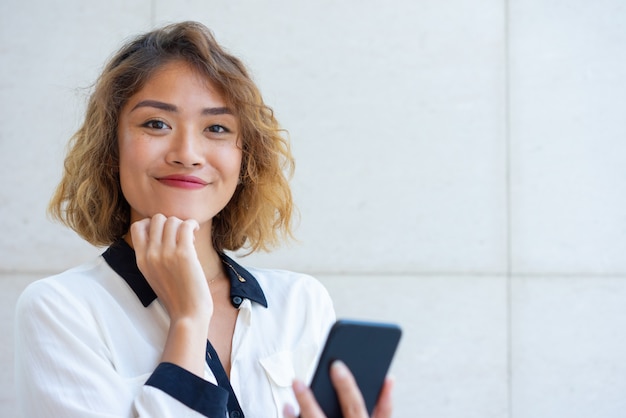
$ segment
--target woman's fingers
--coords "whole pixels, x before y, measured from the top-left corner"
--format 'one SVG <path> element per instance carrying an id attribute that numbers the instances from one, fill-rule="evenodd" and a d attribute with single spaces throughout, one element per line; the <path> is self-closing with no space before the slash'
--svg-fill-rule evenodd
<path id="1" fill-rule="evenodd" d="M 284 418 L 296 418 L 296 414 L 294 408 L 290 405 L 288 404 L 284 406 L 283 411 Z"/>
<path id="2" fill-rule="evenodd" d="M 157 247 L 156 248 L 160 247 L 162 241 L 163 233 L 163 229 L 167 219 L 164 215 L 158 214 L 150 218 L 149 237 L 149 243 L 151 248 Z"/>
<path id="3" fill-rule="evenodd" d="M 172 320 L 185 317 L 211 316 L 213 307 L 210 291 L 194 245 L 194 235 L 199 226 L 196 220 L 188 220 L 184 221 L 175 217 L 166 217 L 160 213 L 152 217 L 135 222 L 131 227 L 131 234 L 139 268 L 167 310 Z"/>
<path id="4" fill-rule="evenodd" d="M 195 239 L 195 232 L 199 229 L 199 225 L 196 220 L 191 219 L 191 220 L 182 221 L 178 228 L 178 241 L 179 243 L 188 247 L 193 247 Z"/>
<path id="5" fill-rule="evenodd" d="M 344 418 L 364 418 L 368 416 L 364 400 L 360 391 L 352 374 L 344 363 L 340 361 L 335 361 L 331 366 L 330 374 L 331 380 L 337 393 Z"/>
<path id="6" fill-rule="evenodd" d="M 392 391 L 394 383 L 393 379 L 387 377 L 384 383 L 377 403 L 374 409 L 373 413 L 372 418 L 390 418 L 392 415 L 393 406 L 392 401 Z"/>
<path id="7" fill-rule="evenodd" d="M 147 244 L 149 233 L 150 220 L 151 219 L 147 218 L 133 223 L 130 228 L 133 247 L 137 250 L 143 250 Z"/>
<path id="8" fill-rule="evenodd" d="M 303 382 L 297 380 L 294 381 L 292 386 L 296 399 L 298 402 L 301 411 L 300 416 L 303 418 L 325 418 L 325 417 L 312 392 Z M 285 417 L 291 418 L 295 418 L 295 413 L 289 404 L 284 410 Z"/>
<path id="9" fill-rule="evenodd" d="M 346 418 L 368 418 L 366 406 L 362 395 L 352 374 L 344 363 L 340 361 L 335 361 L 331 366 L 330 374 L 333 385 L 337 393 L 343 416 Z M 302 418 L 325 418 L 323 413 L 309 388 L 299 381 L 294 381 L 293 388 L 296 398 L 300 406 Z M 372 418 L 391 418 L 392 410 L 392 397 L 393 379 L 386 378 L 377 403 L 373 413 Z M 288 405 L 284 408 L 284 416 L 287 418 L 295 418 L 295 413 L 292 407 Z"/>
<path id="10" fill-rule="evenodd" d="M 344 418 L 366 418 L 368 417 L 364 401 L 359 389 L 354 378 L 344 363 L 340 361 L 336 361 L 331 365 L 330 374 L 331 380 L 338 396 Z M 311 390 L 299 381 L 294 381 L 293 386 L 294 393 L 301 409 L 301 418 L 324 418 L 325 416 L 318 404 Z M 285 416 L 290 418 L 294 416 L 293 412 L 285 408 Z"/>
<path id="11" fill-rule="evenodd" d="M 346 365 L 340 361 L 334 361 L 330 368 L 330 378 L 335 388 L 343 416 L 346 418 L 368 418 L 365 402 L 354 377 Z M 324 418 L 324 414 L 318 404 L 310 389 L 301 382 L 297 380 L 293 382 L 293 390 L 300 407 L 300 416 L 303 418 Z M 393 379 L 386 378 L 379 396 L 372 418 L 391 418 L 392 406 L 391 394 L 393 387 Z M 293 409 L 290 405 L 286 405 L 283 412 L 286 418 L 295 418 L 295 413 Z"/>
<path id="12" fill-rule="evenodd" d="M 162 247 L 161 251 L 167 254 L 172 254 L 175 252 L 178 242 L 179 228 L 182 224 L 182 220 L 173 217 L 166 219 L 161 228 L 162 230 L 162 234 L 159 243 Z"/>

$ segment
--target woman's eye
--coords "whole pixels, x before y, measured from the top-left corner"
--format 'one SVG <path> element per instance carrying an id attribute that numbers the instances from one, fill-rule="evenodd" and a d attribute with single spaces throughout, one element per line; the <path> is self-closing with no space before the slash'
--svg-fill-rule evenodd
<path id="1" fill-rule="evenodd" d="M 168 128 L 168 126 L 165 122 L 158 120 L 151 120 L 142 125 L 148 128 L 158 130 L 162 130 Z"/>
<path id="2" fill-rule="evenodd" d="M 229 132 L 228 129 L 220 125 L 212 125 L 207 128 L 208 130 L 209 131 L 213 133 L 225 133 Z"/>

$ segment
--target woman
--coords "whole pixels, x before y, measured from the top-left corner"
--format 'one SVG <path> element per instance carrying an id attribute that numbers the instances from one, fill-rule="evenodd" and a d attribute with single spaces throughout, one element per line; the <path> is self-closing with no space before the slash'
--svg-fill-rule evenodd
<path id="1" fill-rule="evenodd" d="M 17 305 L 16 353 L 18 401 L 25 416 L 100 417 L 253 417 L 294 416 L 299 408 L 303 417 L 322 417 L 310 391 L 301 383 L 309 378 L 335 315 L 326 290 L 310 276 L 288 272 L 241 267 L 223 253 L 246 247 L 252 251 L 270 248 L 290 233 L 292 200 L 285 173 L 293 169 L 293 158 L 277 122 L 241 62 L 223 50 L 204 26 L 189 21 L 150 32 L 126 44 L 109 62 L 95 86 L 82 127 L 72 139 L 62 179 L 50 203 L 50 213 L 94 245 L 109 246 L 99 259 L 28 286 Z M 336 364 L 331 371 L 347 417 L 366 417 L 358 389 L 345 365 Z M 375 417 L 389 417 L 391 412 L 390 383 L 386 383 Z"/>

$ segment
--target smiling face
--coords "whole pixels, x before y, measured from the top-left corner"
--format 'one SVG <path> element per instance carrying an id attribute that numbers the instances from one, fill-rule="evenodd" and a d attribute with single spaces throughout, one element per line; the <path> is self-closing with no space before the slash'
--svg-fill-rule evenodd
<path id="1" fill-rule="evenodd" d="M 210 225 L 213 217 L 227 205 L 237 187 L 242 158 L 237 117 L 221 95 L 208 80 L 183 61 L 173 61 L 158 69 L 140 90 L 128 100 L 121 110 L 118 126 L 119 160 L 120 179 L 122 191 L 131 208 L 131 223 L 158 213 L 183 219 L 195 219 L 202 226 Z"/>

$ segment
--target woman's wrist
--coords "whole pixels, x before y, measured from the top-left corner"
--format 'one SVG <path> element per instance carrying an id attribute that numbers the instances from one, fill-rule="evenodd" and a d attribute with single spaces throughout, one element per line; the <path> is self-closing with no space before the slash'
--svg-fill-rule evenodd
<path id="1" fill-rule="evenodd" d="M 161 361 L 175 364 L 201 377 L 204 375 L 206 346 L 209 327 L 210 316 L 202 317 L 183 317 L 174 319 L 170 322 L 170 326 Z"/>

